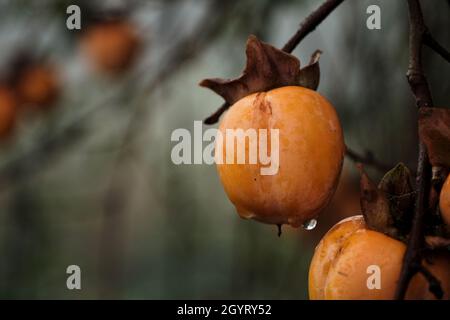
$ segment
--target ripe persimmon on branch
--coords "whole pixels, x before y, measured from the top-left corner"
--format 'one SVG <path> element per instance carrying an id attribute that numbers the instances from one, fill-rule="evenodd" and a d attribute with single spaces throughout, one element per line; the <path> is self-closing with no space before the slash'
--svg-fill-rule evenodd
<path id="1" fill-rule="evenodd" d="M 335 9 L 345 0 L 327 0 L 308 16 L 304 19 L 296 33 L 290 38 L 282 48 L 282 50 L 290 54 L 306 36 L 310 33 Z M 371 152 L 366 152 L 366 155 L 360 155 L 346 146 L 346 156 L 356 162 L 362 163 L 367 165 L 372 166 L 378 170 L 385 172 L 386 171 L 393 167 L 376 160 Z M 216 111 L 204 120 L 204 124 L 209 125 L 217 123 L 220 117 L 230 106 L 227 102 L 224 102 Z"/>

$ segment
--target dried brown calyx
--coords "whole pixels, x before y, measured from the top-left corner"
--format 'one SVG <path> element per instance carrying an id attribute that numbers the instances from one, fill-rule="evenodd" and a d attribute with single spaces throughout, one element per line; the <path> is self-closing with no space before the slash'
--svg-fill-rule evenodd
<path id="1" fill-rule="evenodd" d="M 318 88 L 320 75 L 319 62 L 321 51 L 318 50 L 312 55 L 311 60 L 307 66 L 300 68 L 300 63 L 299 59 L 292 55 L 261 41 L 255 36 L 251 35 L 247 41 L 246 52 L 247 60 L 245 68 L 241 76 L 235 79 L 219 79 L 215 78 L 202 80 L 199 85 L 210 89 L 222 96 L 230 106 L 242 98 L 253 93 L 265 91 L 284 86 L 302 86 L 314 90 Z"/>
<path id="2" fill-rule="evenodd" d="M 399 238 L 399 232 L 395 227 L 393 218 L 390 211 L 390 205 L 387 197 L 383 190 L 379 189 L 366 173 L 361 164 L 357 167 L 360 171 L 360 198 L 361 210 L 368 228 L 377 231 L 381 232 L 395 238 Z"/>
<path id="3" fill-rule="evenodd" d="M 450 109 L 442 108 L 424 108 L 419 108 L 419 135 L 421 140 L 426 146 L 428 152 L 430 163 L 435 167 L 443 167 L 450 168 Z"/>
<path id="4" fill-rule="evenodd" d="M 411 228 L 415 203 L 416 194 L 412 182 L 412 176 L 410 171 L 404 164 L 400 163 L 385 174 L 377 187 L 366 173 L 361 165 L 358 166 L 361 175 L 360 182 L 360 194 L 361 209 L 368 228 L 385 234 L 389 236 L 405 242 L 409 234 Z M 427 215 L 428 218 L 425 223 L 425 231 L 427 245 L 431 248 L 443 247 L 449 245 L 450 238 L 445 225 L 440 219 L 436 219 L 431 213 Z"/>

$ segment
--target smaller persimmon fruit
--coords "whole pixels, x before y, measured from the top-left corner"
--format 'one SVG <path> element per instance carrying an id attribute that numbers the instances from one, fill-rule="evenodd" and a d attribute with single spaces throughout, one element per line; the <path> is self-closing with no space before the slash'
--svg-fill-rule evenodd
<path id="1" fill-rule="evenodd" d="M 53 67 L 43 64 L 33 64 L 21 71 L 17 81 L 16 88 L 20 101 L 23 104 L 39 108 L 51 106 L 57 97 L 60 89 L 59 82 L 56 72 Z"/>
<path id="2" fill-rule="evenodd" d="M 443 221 L 449 226 L 450 226 L 450 175 L 448 175 L 440 193 L 440 198 L 439 203 L 441 216 Z"/>
<path id="3" fill-rule="evenodd" d="M 317 246 L 309 269 L 309 295 L 312 300 L 357 300 L 361 299 L 368 300 L 374 299 L 387 300 L 393 299 L 400 274 L 404 254 L 407 246 L 402 242 L 387 236 L 379 232 L 368 229 L 362 216 L 354 216 L 343 220 L 330 229 Z M 424 259 L 424 265 L 439 280 L 444 293 L 444 299 L 448 299 L 450 291 L 450 258 L 448 252 L 436 253 Z M 406 299 L 435 299 L 434 295 L 429 290 L 429 284 L 421 274 L 415 274 L 410 283 L 406 295 Z M 378 266 L 380 271 L 380 288 L 370 288 L 367 284 L 368 278 L 371 274 L 367 271 L 369 266 Z"/>
<path id="4" fill-rule="evenodd" d="M 81 44 L 82 50 L 92 63 L 95 68 L 106 73 L 115 73 L 120 72 L 127 68 L 134 59 L 140 42 L 134 26 L 128 20 L 116 20 L 99 22 L 89 27 L 82 37 Z"/>
<path id="5" fill-rule="evenodd" d="M 13 90 L 4 85 L 0 85 L 0 138 L 6 138 L 11 132 L 14 126 L 16 117 L 17 107 L 17 100 L 13 92 Z"/>

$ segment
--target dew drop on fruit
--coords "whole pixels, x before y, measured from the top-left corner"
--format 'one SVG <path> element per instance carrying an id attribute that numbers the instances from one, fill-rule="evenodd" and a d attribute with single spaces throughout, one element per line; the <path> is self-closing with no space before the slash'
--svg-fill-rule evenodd
<path id="1" fill-rule="evenodd" d="M 303 224 L 303 228 L 306 230 L 312 230 L 316 227 L 317 223 L 317 220 L 316 219 L 312 219 L 307 221 Z"/>

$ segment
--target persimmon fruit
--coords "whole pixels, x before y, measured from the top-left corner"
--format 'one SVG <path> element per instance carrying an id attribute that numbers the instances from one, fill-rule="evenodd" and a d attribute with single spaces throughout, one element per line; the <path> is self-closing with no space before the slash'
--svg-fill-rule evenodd
<path id="1" fill-rule="evenodd" d="M 388 300 L 394 298 L 395 291 L 400 274 L 404 254 L 407 246 L 402 242 L 387 236 L 379 232 L 368 229 L 362 216 L 354 216 L 343 220 L 330 229 L 317 246 L 309 270 L 309 293 L 310 299 L 317 300 L 351 300 L 362 299 L 366 300 L 375 299 Z M 443 299 L 448 299 L 450 291 L 450 258 L 448 252 L 436 252 L 422 261 L 425 267 L 439 280 L 444 293 Z M 434 295 L 429 291 L 429 284 L 421 274 L 415 274 L 410 283 L 406 295 L 406 299 L 435 299 Z M 374 265 L 380 267 L 380 289 L 369 289 L 367 282 L 369 276 L 368 267 Z"/>
<path id="2" fill-rule="evenodd" d="M 440 211 L 442 219 L 446 225 L 450 226 L 450 175 L 448 175 L 445 182 L 444 183 L 440 193 L 440 199 L 439 201 Z"/>
<path id="3" fill-rule="evenodd" d="M 16 117 L 17 108 L 18 102 L 17 104 L 17 99 L 12 89 L 3 85 L 0 85 L 0 138 L 3 139 L 7 137 L 11 132 L 14 126 Z"/>
<path id="4" fill-rule="evenodd" d="M 226 129 L 267 129 L 270 136 L 270 129 L 279 129 L 279 171 L 273 175 L 260 175 L 261 163 L 253 164 L 217 164 L 220 179 L 229 198 L 236 208 L 241 217 L 272 224 L 287 224 L 297 227 L 318 216 L 319 212 L 328 204 L 336 188 L 342 166 L 345 147 L 340 123 L 334 107 L 322 96 L 315 91 L 300 86 L 286 86 L 267 91 L 251 94 L 241 99 L 231 106 L 221 121 L 219 128 L 225 138 Z M 227 153 L 225 141 L 223 145 L 223 155 Z"/>
<path id="5" fill-rule="evenodd" d="M 16 85 L 16 90 L 21 104 L 28 105 L 33 107 L 42 108 L 51 106 L 58 96 L 60 89 L 59 81 L 56 70 L 51 66 L 43 64 L 31 64 L 21 71 L 18 77 Z"/>
<path id="6" fill-rule="evenodd" d="M 88 28 L 82 37 L 81 44 L 82 50 L 92 63 L 95 68 L 106 73 L 117 73 L 123 71 L 131 64 L 134 59 L 140 42 L 138 36 L 135 31 L 135 27 L 127 20 L 120 19 L 118 20 L 104 21 L 94 24 Z"/>

